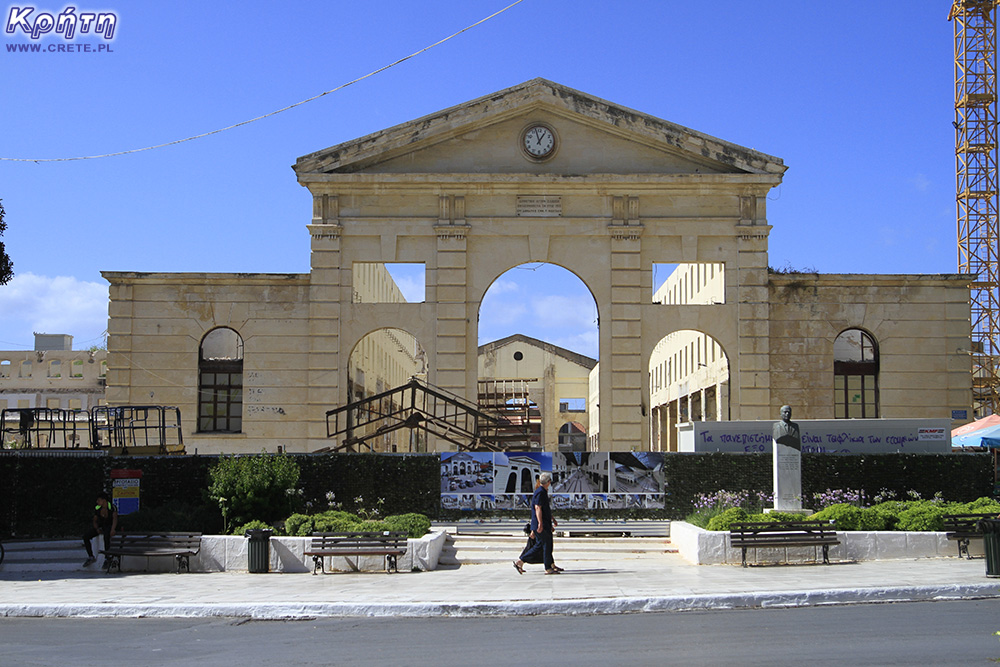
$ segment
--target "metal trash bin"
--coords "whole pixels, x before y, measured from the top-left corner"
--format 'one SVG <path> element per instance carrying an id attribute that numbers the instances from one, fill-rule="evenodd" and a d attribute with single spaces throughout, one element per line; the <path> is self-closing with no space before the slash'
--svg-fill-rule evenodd
<path id="1" fill-rule="evenodd" d="M 986 565 L 986 576 L 991 577 L 1000 577 L 1000 519 L 982 519 L 975 524 L 978 531 L 983 533 L 983 537 Z"/>
<path id="2" fill-rule="evenodd" d="M 248 572 L 253 573 L 268 573 L 270 557 L 269 550 L 269 541 L 274 532 L 269 529 L 250 529 L 245 532 L 245 537 L 249 539 L 247 552 L 248 554 Z"/>

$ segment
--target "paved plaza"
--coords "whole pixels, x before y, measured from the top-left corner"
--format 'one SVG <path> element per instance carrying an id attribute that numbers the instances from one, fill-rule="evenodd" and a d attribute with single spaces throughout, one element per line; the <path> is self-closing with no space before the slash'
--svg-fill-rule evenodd
<path id="1" fill-rule="evenodd" d="M 667 553 L 612 560 L 560 561 L 567 571 L 557 576 L 544 575 L 540 566 L 527 566 L 525 575 L 518 575 L 509 562 L 445 567 L 434 571 L 387 574 L 380 572 L 315 574 L 173 573 L 107 575 L 102 571 L 71 573 L 5 573 L 0 569 L 0 616 L 101 617 L 199 617 L 210 616 L 281 619 L 345 616 L 481 616 L 559 614 L 596 614 L 728 608 L 742 608 L 1000 597 L 1000 579 L 985 577 L 985 561 L 947 558 L 850 563 L 752 566 L 693 566 L 676 554 Z"/>

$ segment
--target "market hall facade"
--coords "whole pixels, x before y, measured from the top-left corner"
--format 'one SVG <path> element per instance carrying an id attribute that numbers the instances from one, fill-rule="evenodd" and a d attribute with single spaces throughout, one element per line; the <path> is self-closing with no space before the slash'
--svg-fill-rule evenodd
<path id="1" fill-rule="evenodd" d="M 796 419 L 948 417 L 972 410 L 968 275 L 835 275 L 773 272 L 768 263 L 768 193 L 781 183 L 786 167 L 781 160 L 539 78 L 300 158 L 294 174 L 312 199 L 312 219 L 303 221 L 310 244 L 310 272 L 301 274 L 103 272 L 110 285 L 107 396 L 109 405 L 156 403 L 181 407 L 188 452 L 314 451 L 330 447 L 325 412 L 413 375 L 471 402 L 478 396 L 479 307 L 487 290 L 504 272 L 526 263 L 552 263 L 572 272 L 592 294 L 599 318 L 599 363 L 592 373 L 587 404 L 587 448 L 593 451 L 671 451 L 676 424 L 689 420 L 773 420 L 782 404 L 794 405 Z M 374 290 L 394 263 L 423 266 L 424 300 L 409 303 L 390 285 Z M 393 443 L 394 451 L 449 451 L 455 445 L 430 437 Z M 665 289 L 653 277 L 669 268 L 678 278 Z"/>

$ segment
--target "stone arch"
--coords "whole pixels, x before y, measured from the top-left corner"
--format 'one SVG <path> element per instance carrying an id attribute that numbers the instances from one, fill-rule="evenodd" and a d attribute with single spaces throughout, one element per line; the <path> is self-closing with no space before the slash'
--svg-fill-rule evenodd
<path id="1" fill-rule="evenodd" d="M 427 380 L 427 358 L 426 351 L 417 338 L 401 327 L 378 327 L 370 330 L 356 341 L 346 359 L 346 385 L 350 402 L 365 399 L 406 384 L 412 377 Z M 375 451 L 392 452 L 420 451 L 424 445 L 423 434 L 415 429 L 401 429 L 382 435 L 368 443 Z M 453 463 L 456 469 L 465 469 L 465 462 Z M 393 406 L 386 406 L 382 409 L 392 409 Z"/>
<path id="2" fill-rule="evenodd" d="M 528 423 L 526 440 L 515 445 L 515 449 L 542 449 L 555 452 L 559 447 L 563 427 L 568 423 L 582 424 L 584 434 L 591 415 L 588 409 L 590 374 L 595 365 L 600 342 L 599 314 L 600 305 L 592 289 L 578 273 L 556 262 L 528 262 L 483 270 L 490 280 L 477 291 L 476 333 L 480 342 L 477 367 L 478 395 L 489 396 L 488 409 L 503 407 L 515 414 L 519 404 L 526 414 L 515 415 L 511 421 Z M 491 316 L 494 311 L 519 314 L 519 319 L 499 323 Z M 554 337 L 553 331 L 563 336 L 572 333 L 576 340 Z M 523 385 L 515 387 L 509 381 L 523 381 Z M 544 321 L 549 313 L 554 314 L 551 322 Z"/>
<path id="3" fill-rule="evenodd" d="M 680 329 L 663 336 L 654 347 L 647 364 L 647 388 L 650 399 L 650 442 L 654 451 L 677 451 L 676 424 L 691 421 L 728 421 L 730 417 L 730 385 L 731 371 L 730 360 L 722 344 L 712 336 L 702 331 L 690 329 Z"/>

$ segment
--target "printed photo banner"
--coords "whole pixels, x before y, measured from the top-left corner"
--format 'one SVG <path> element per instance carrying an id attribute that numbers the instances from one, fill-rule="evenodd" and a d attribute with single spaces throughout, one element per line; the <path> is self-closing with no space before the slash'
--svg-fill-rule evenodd
<path id="1" fill-rule="evenodd" d="M 553 481 L 549 490 L 553 509 L 630 509 L 637 508 L 660 509 L 664 507 L 665 484 L 662 453 L 645 452 L 595 453 L 583 452 L 567 453 L 527 452 L 488 453 L 460 452 L 441 454 L 441 505 L 443 509 L 479 510 L 527 510 L 538 478 L 543 471 L 551 473 Z"/>

